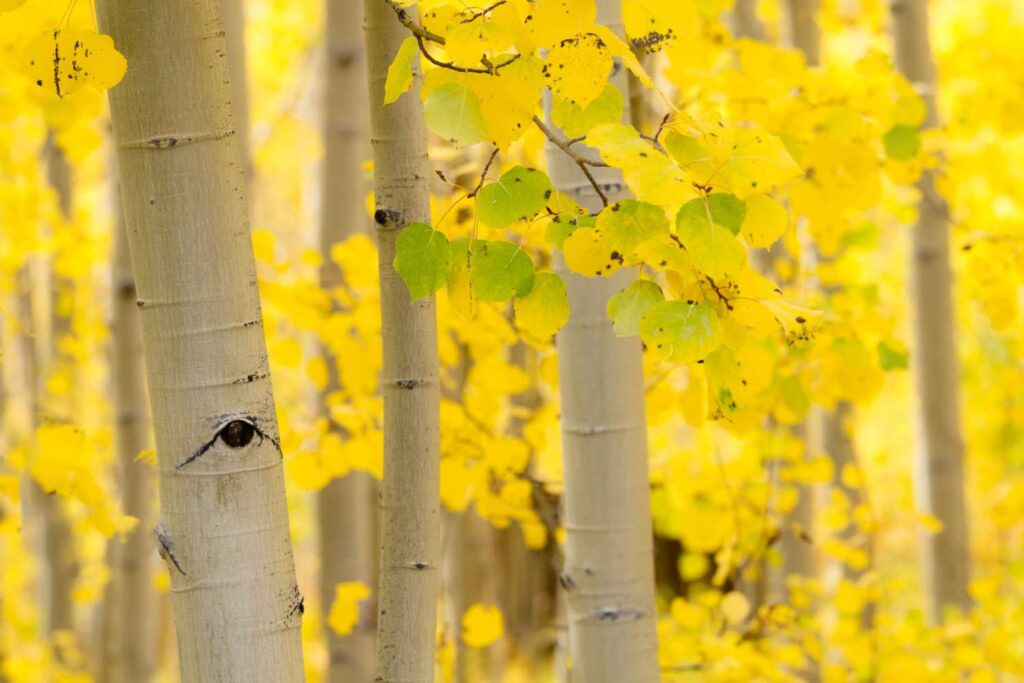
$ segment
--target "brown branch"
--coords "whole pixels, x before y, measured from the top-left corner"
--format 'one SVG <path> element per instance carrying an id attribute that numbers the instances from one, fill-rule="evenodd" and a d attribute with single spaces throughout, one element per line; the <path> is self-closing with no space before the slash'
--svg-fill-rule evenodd
<path id="1" fill-rule="evenodd" d="M 506 4 L 507 0 L 498 0 L 498 1 L 489 6 L 479 10 L 472 11 L 472 12 L 470 17 L 461 21 L 464 24 L 471 23 L 477 19 L 484 16 L 498 7 L 502 5 Z"/>
<path id="2" fill-rule="evenodd" d="M 475 187 L 466 197 L 467 198 L 475 197 L 481 190 L 485 182 L 488 171 L 499 152 L 499 148 L 495 147 L 489 157 L 481 173 L 479 181 Z"/>
<path id="3" fill-rule="evenodd" d="M 533 121 L 549 140 L 558 147 L 575 162 L 590 183 L 601 200 L 604 206 L 608 206 L 609 202 L 607 197 L 588 168 L 588 165 L 598 166 L 599 165 L 606 166 L 603 162 L 595 163 L 581 157 L 574 151 L 569 146 L 565 141 L 559 139 L 543 121 L 539 117 L 534 116 Z"/>
<path id="4" fill-rule="evenodd" d="M 407 10 L 399 5 L 395 0 L 384 0 L 394 11 L 402 25 L 415 35 L 420 40 L 428 40 L 439 44 L 444 45 L 445 41 L 444 37 L 429 31 L 412 19 Z"/>
<path id="5" fill-rule="evenodd" d="M 427 60 L 439 67 L 463 73 L 478 73 L 491 75 L 495 75 L 500 69 L 509 65 L 519 59 L 521 55 L 519 54 L 514 55 L 505 61 L 498 64 L 492 64 L 485 57 L 480 60 L 485 64 L 485 68 L 461 67 L 451 62 L 444 62 L 434 57 L 427 49 L 425 43 L 425 38 L 414 32 L 421 53 Z"/>

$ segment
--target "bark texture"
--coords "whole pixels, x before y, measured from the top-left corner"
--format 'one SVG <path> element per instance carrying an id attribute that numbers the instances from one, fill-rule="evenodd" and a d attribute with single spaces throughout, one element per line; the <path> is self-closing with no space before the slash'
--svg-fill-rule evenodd
<path id="1" fill-rule="evenodd" d="M 159 459 L 162 522 L 154 529 L 158 547 L 170 570 L 182 680 L 188 683 L 261 681 L 287 683 L 303 680 L 300 629 L 303 601 L 295 581 L 277 425 L 264 340 L 254 260 L 248 232 L 245 175 L 236 133 L 220 3 L 177 0 L 107 0 L 96 6 L 101 29 L 112 36 L 130 64 L 125 80 L 109 94 L 142 327 L 152 417 Z"/>
<path id="2" fill-rule="evenodd" d="M 387 70 L 407 32 L 384 0 L 364 0 L 371 131 L 379 257 L 383 354 L 384 466 L 382 486 L 382 548 L 380 572 L 376 680 L 385 683 L 428 683 L 433 679 L 439 555 L 439 393 L 436 318 L 433 297 L 412 301 L 407 287 L 393 267 L 397 234 L 411 222 L 430 220 L 425 123 L 423 117 L 418 74 L 410 91 L 389 106 L 382 103 Z"/>
<path id="3" fill-rule="evenodd" d="M 365 207 L 367 185 L 363 178 L 362 163 L 370 156 L 365 54 L 362 33 L 362 3 L 351 0 L 326 0 L 326 69 L 325 73 L 323 191 L 321 197 L 320 235 L 323 260 L 320 285 L 326 290 L 339 285 L 344 276 L 330 257 L 331 247 L 352 235 L 366 231 L 369 225 Z M 319 542 L 321 558 L 320 591 L 325 624 L 337 583 L 356 581 L 375 588 L 377 571 L 376 497 L 377 485 L 368 473 L 351 471 L 345 477 L 331 481 L 318 495 Z M 374 651 L 376 627 L 376 599 L 361 601 L 359 620 L 353 632 L 342 639 L 329 630 L 326 634 L 329 653 L 328 683 L 358 683 L 372 680 L 374 673 Z M 332 368 L 327 394 L 337 389 L 337 378 Z"/>
<path id="4" fill-rule="evenodd" d="M 910 273 L 913 316 L 912 369 L 915 382 L 916 414 L 919 443 L 916 454 L 916 492 L 919 508 L 940 520 L 942 532 L 922 536 L 922 574 L 928 612 L 933 621 L 938 620 L 945 605 L 955 605 L 966 609 L 970 604 L 967 588 L 969 578 L 968 541 L 964 484 L 964 446 L 960 423 L 959 380 L 955 324 L 954 281 L 950 260 L 949 216 L 947 206 L 935 187 L 935 170 L 926 170 L 917 184 L 921 195 L 917 222 L 912 233 Z M 891 7 L 897 66 L 925 99 L 928 111 L 924 129 L 939 126 L 935 93 L 936 79 L 930 44 L 927 0 L 893 0 Z"/>
<path id="5" fill-rule="evenodd" d="M 565 563 L 561 579 L 565 592 L 573 680 L 588 683 L 649 683 L 659 680 L 655 626 L 653 544 L 648 473 L 642 354 L 640 338 L 616 338 L 606 311 L 608 299 L 637 276 L 635 272 L 624 270 L 609 278 L 587 278 L 567 272 L 559 255 L 555 264 L 566 283 L 571 317 L 557 337 L 561 399 L 562 439 L 565 479 L 564 499 Z M 555 187 L 591 211 L 602 208 L 599 198 L 575 164 L 551 143 L 547 151 L 550 176 Z M 621 34 L 620 0 L 598 0 L 598 20 Z M 612 197 L 625 195 L 621 175 L 612 169 L 596 168 L 593 175 Z M 625 68 L 619 68 L 613 80 L 623 93 L 629 94 Z"/>

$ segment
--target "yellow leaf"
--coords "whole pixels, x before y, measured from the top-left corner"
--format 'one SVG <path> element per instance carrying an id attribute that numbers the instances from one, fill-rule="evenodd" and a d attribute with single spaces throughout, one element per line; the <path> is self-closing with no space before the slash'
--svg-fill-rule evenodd
<path id="1" fill-rule="evenodd" d="M 111 37 L 94 31 L 78 29 L 51 29 L 40 34 L 29 43 L 25 53 L 29 74 L 37 86 L 62 98 L 75 92 L 86 84 L 101 90 L 111 88 L 123 78 L 127 68 L 127 63 L 123 55 L 116 50 Z"/>
<path id="2" fill-rule="evenodd" d="M 318 390 L 323 391 L 327 386 L 329 379 L 329 371 L 327 363 L 322 356 L 315 356 L 307 364 L 306 369 L 307 375 Z"/>
<path id="3" fill-rule="evenodd" d="M 158 464 L 157 455 L 157 451 L 154 449 L 144 449 L 135 458 L 136 461 L 143 462 L 151 466 L 155 466 Z"/>
<path id="4" fill-rule="evenodd" d="M 564 283 L 558 275 L 551 273 L 541 273 L 536 276 L 533 288 L 527 296 L 514 299 L 515 322 L 517 327 L 531 339 L 541 343 L 546 342 L 567 322 L 569 315 L 569 307 Z"/>
<path id="5" fill-rule="evenodd" d="M 598 97 L 605 88 L 613 63 L 612 55 L 603 41 L 594 33 L 587 33 L 563 41 L 549 53 L 542 71 L 545 79 L 545 85 L 550 88 L 553 94 L 579 107 L 585 107 Z"/>
<path id="6" fill-rule="evenodd" d="M 750 195 L 746 200 L 746 213 L 741 228 L 742 234 L 748 245 L 757 248 L 768 248 L 784 234 L 788 221 L 788 216 L 784 207 L 767 195 L 761 194 Z"/>
<path id="7" fill-rule="evenodd" d="M 565 240 L 563 246 L 565 261 L 570 270 L 576 273 L 590 277 L 611 275 L 618 271 L 624 260 L 620 254 L 616 259 L 604 242 L 601 231 L 596 228 L 577 228 Z"/>
<path id="8" fill-rule="evenodd" d="M 475 648 L 484 648 L 498 641 L 504 634 L 503 614 L 497 606 L 486 606 L 481 603 L 477 603 L 470 607 L 464 614 L 462 620 L 462 640 L 469 646 Z"/>
<path id="9" fill-rule="evenodd" d="M 388 69 L 384 90 L 384 103 L 389 104 L 395 101 L 410 88 L 413 82 L 413 72 L 419 53 L 419 48 L 415 37 L 409 36 L 402 43 L 392 63 Z"/>
<path id="10" fill-rule="evenodd" d="M 751 606 L 749 600 L 741 593 L 737 591 L 731 591 L 723 596 L 721 601 L 720 608 L 725 619 L 729 625 L 735 625 L 741 622 L 750 614 Z"/>
<path id="11" fill-rule="evenodd" d="M 345 637 L 352 633 L 359 620 L 359 611 L 358 604 L 371 596 L 372 590 L 360 581 L 337 583 L 335 598 L 330 610 L 327 621 L 329 626 L 338 636 Z"/>

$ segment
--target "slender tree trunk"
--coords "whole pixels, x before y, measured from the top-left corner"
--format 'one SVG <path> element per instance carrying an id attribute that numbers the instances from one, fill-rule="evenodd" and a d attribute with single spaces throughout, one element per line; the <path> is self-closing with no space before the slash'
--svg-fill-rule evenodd
<path id="1" fill-rule="evenodd" d="M 732 13 L 734 32 L 738 38 L 745 37 L 754 40 L 762 40 L 764 35 L 764 29 L 757 15 L 757 4 L 756 0 L 736 0 Z"/>
<path id="2" fill-rule="evenodd" d="M 121 538 L 111 540 L 113 574 L 105 599 L 106 622 L 104 626 L 104 680 L 114 683 L 145 683 L 151 680 L 156 668 L 155 646 L 157 597 L 153 588 L 152 567 L 153 544 L 150 532 L 155 510 L 153 476 L 149 465 L 138 460 L 138 455 L 149 443 L 142 342 L 134 279 L 132 275 L 127 229 L 119 206 L 119 213 L 112 271 L 113 293 L 113 364 L 119 482 L 123 512 L 139 519 L 138 526 Z"/>
<path id="3" fill-rule="evenodd" d="M 943 531 L 922 537 L 923 555 L 922 571 L 928 612 L 933 621 L 939 620 L 944 606 L 954 605 L 967 609 L 970 605 L 967 589 L 969 574 L 964 471 L 964 446 L 960 423 L 959 374 L 955 336 L 954 280 L 950 260 L 948 207 L 935 188 L 935 170 L 926 170 L 917 184 L 921 197 L 918 209 L 918 221 L 912 233 L 912 248 L 910 269 L 914 332 L 911 356 L 917 396 L 916 415 L 920 442 L 917 452 L 916 485 L 919 508 L 940 520 Z M 924 129 L 939 126 L 935 94 L 936 80 L 930 45 L 927 0 L 893 0 L 891 5 L 897 65 L 924 98 L 928 111 Z"/>
<path id="4" fill-rule="evenodd" d="M 324 265 L 321 274 L 321 286 L 326 289 L 338 286 L 344 276 L 330 258 L 330 248 L 352 235 L 365 232 L 369 224 L 365 208 L 366 184 L 363 179 L 362 162 L 370 156 L 365 56 L 362 34 L 362 3 L 351 0 L 326 0 L 326 64 L 325 85 L 323 186 L 321 210 L 321 250 Z M 376 506 L 377 485 L 368 473 L 351 471 L 343 478 L 332 481 L 319 493 L 317 501 L 321 558 L 320 590 L 325 622 L 338 583 L 356 580 L 375 588 L 377 559 Z M 326 636 L 330 657 L 328 681 L 332 683 L 357 683 L 372 680 L 374 673 L 374 647 L 376 627 L 376 599 L 360 602 L 359 621 L 351 634 L 342 639 L 328 629 Z M 333 367 L 328 393 L 337 389 L 337 379 Z"/>
<path id="5" fill-rule="evenodd" d="M 70 522 L 62 502 L 56 495 L 41 495 L 40 506 L 44 529 L 44 555 L 46 559 L 47 591 L 48 598 L 45 625 L 48 634 L 74 629 L 72 594 L 78 568 Z M 62 152 L 57 148 L 51 134 L 46 146 L 47 177 L 50 185 L 57 195 L 61 216 L 64 221 L 72 220 L 73 201 L 71 168 Z M 44 351 L 44 374 L 56 371 L 63 365 L 60 358 L 59 342 L 71 334 L 71 320 L 60 314 L 57 302 L 61 285 L 51 262 L 49 291 L 51 296 L 50 313 L 52 326 L 48 344 Z M 54 418 L 63 421 L 72 421 L 70 405 L 56 407 Z M 40 386 L 38 396 L 45 396 L 45 390 Z M 40 378 L 45 385 L 45 376 Z"/>
<path id="6" fill-rule="evenodd" d="M 382 683 L 428 683 L 433 679 L 439 555 L 439 393 L 436 319 L 433 297 L 412 302 L 409 291 L 393 267 L 398 233 L 411 222 L 430 221 L 425 122 L 423 118 L 418 75 L 410 91 L 389 106 L 382 103 L 387 70 L 407 33 L 384 0 L 365 0 L 364 6 L 376 207 L 375 218 L 378 228 L 383 355 L 382 390 L 384 405 L 384 469 L 382 487 L 382 540 L 376 677 Z"/>
<path id="7" fill-rule="evenodd" d="M 629 269 L 608 278 L 587 278 L 569 273 L 558 254 L 555 263 L 566 283 L 571 312 L 569 321 L 557 336 L 561 398 L 562 440 L 565 477 L 565 564 L 560 581 L 565 588 L 573 680 L 583 683 L 646 683 L 659 680 L 655 626 L 653 544 L 647 457 L 642 352 L 639 338 L 616 338 L 606 311 L 608 299 L 637 276 Z M 592 211 L 602 208 L 599 199 L 573 162 L 550 143 L 548 148 L 549 174 L 555 187 Z M 598 20 L 620 34 L 622 30 L 619 0 L 598 0 Z M 621 176 L 613 169 L 595 169 L 598 183 L 621 187 Z M 619 68 L 613 80 L 623 93 L 629 93 L 625 69 Z"/>
<path id="8" fill-rule="evenodd" d="M 790 37 L 793 45 L 803 53 L 809 66 L 819 66 L 821 61 L 821 41 L 818 14 L 820 10 L 820 0 L 789 0 L 789 15 Z"/>
<path id="9" fill-rule="evenodd" d="M 248 233 L 245 176 L 235 126 L 220 3 L 177 0 L 104 0 L 97 7 L 101 28 L 112 36 L 130 64 L 125 80 L 109 93 L 142 326 L 152 416 L 159 458 L 162 519 L 154 534 L 170 570 L 182 681 L 259 681 L 289 683 L 303 680 L 300 629 L 303 601 L 295 581 L 278 433 L 263 333 L 254 261 Z"/>

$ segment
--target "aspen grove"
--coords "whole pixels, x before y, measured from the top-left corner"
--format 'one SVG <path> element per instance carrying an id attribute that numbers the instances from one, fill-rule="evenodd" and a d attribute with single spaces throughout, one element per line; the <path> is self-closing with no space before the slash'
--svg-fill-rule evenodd
<path id="1" fill-rule="evenodd" d="M 1024 131 L 1024 1 L 1006 0 L 0 0 L 0 683 L 729 683 L 987 683 L 1024 681 Z"/>

